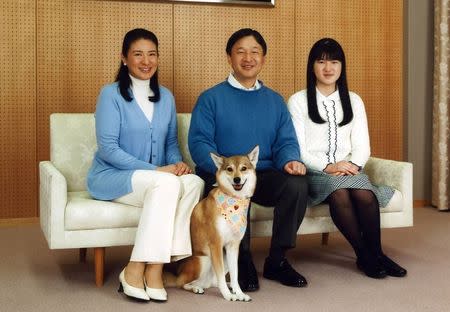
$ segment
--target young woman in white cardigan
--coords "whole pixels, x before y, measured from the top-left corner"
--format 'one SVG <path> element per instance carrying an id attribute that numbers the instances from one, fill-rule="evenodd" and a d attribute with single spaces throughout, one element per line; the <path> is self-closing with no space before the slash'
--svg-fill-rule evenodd
<path id="1" fill-rule="evenodd" d="M 300 147 L 302 160 L 306 166 L 309 184 L 309 199 L 311 206 L 326 201 L 330 207 L 330 213 L 334 223 L 352 246 L 357 256 L 357 267 L 371 278 L 382 278 L 387 275 L 399 277 L 405 276 L 407 271 L 394 262 L 382 252 L 380 234 L 380 214 L 379 207 L 385 207 L 393 196 L 395 190 L 386 186 L 375 186 L 369 180 L 363 169 L 370 155 L 370 144 L 364 103 L 358 95 L 348 90 L 346 75 L 346 65 L 344 51 L 338 42 L 330 38 L 323 38 L 314 44 L 309 55 L 307 67 L 307 89 L 296 93 L 288 100 L 288 107 L 292 117 Z"/>

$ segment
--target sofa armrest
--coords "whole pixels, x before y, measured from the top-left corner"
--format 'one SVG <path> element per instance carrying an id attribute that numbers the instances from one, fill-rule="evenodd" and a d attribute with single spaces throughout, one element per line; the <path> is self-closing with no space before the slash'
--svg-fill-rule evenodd
<path id="1" fill-rule="evenodd" d="M 407 162 L 396 161 L 383 159 L 374 157 L 370 157 L 364 168 L 365 173 L 368 175 L 372 183 L 380 185 L 387 185 L 392 187 L 398 190 L 405 196 L 412 195 L 412 164 Z"/>
<path id="2" fill-rule="evenodd" d="M 64 231 L 65 209 L 67 202 L 67 183 L 65 178 L 59 170 L 49 161 L 43 161 L 39 163 L 40 183 L 40 225 L 49 245 L 50 249 L 53 249 L 57 244 L 56 240 L 64 239 Z"/>
<path id="3" fill-rule="evenodd" d="M 372 183 L 391 186 L 401 192 L 402 198 L 401 207 L 401 211 L 395 213 L 391 213 L 381 216 L 381 224 L 383 228 L 407 226 L 413 226 L 413 167 L 411 163 L 398 161 L 389 160 L 371 157 L 367 163 L 364 170 L 368 175 Z"/>
<path id="4" fill-rule="evenodd" d="M 371 157 L 365 166 L 364 170 L 368 175 L 372 183 L 382 185 L 388 185 L 400 191 L 402 197 L 401 218 L 400 216 L 396 223 L 392 216 L 384 220 L 382 218 L 382 223 L 384 227 L 405 226 L 412 226 L 413 222 L 413 167 L 411 163 L 398 161 L 389 160 Z"/>

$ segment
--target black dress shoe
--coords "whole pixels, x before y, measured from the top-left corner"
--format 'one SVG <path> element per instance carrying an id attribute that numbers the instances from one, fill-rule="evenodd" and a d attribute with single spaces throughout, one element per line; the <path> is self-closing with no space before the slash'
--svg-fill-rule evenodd
<path id="1" fill-rule="evenodd" d="M 383 266 L 382 267 L 376 256 L 366 256 L 364 257 L 358 257 L 356 262 L 358 269 L 365 273 L 365 275 L 369 277 L 379 279 L 387 277 L 387 273 Z"/>
<path id="2" fill-rule="evenodd" d="M 247 292 L 251 292 L 259 290 L 259 283 L 256 269 L 254 264 L 250 252 L 240 253 L 238 260 L 238 282 L 240 287 L 242 291 Z"/>
<path id="3" fill-rule="evenodd" d="M 303 287 L 307 286 L 307 282 L 305 278 L 300 274 L 293 269 L 286 259 L 279 261 L 274 262 L 273 260 L 268 257 L 265 261 L 264 266 L 263 276 L 268 279 L 278 281 L 282 284 L 287 286 L 296 287 Z"/>
<path id="4" fill-rule="evenodd" d="M 407 270 L 403 268 L 393 261 L 390 258 L 383 254 L 384 255 L 378 256 L 378 260 L 380 264 L 385 270 L 387 274 L 387 275 L 397 277 L 403 277 L 407 274 Z"/>

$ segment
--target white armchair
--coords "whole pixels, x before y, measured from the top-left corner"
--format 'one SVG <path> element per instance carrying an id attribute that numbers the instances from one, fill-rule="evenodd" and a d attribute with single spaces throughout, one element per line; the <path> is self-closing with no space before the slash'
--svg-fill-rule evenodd
<path id="1" fill-rule="evenodd" d="M 85 262 L 86 248 L 94 248 L 95 280 L 97 286 L 103 285 L 105 247 L 134 244 L 135 234 L 140 215 L 141 209 L 136 207 L 117 203 L 92 199 L 86 189 L 86 176 L 96 150 L 95 123 L 93 114 L 52 114 L 50 118 L 50 161 L 43 161 L 39 164 L 40 176 L 40 224 L 49 245 L 50 249 L 80 248 L 80 260 Z"/>
<path id="2" fill-rule="evenodd" d="M 142 208 L 106 201 L 93 200 L 86 189 L 86 176 L 96 150 L 95 121 L 93 114 L 51 114 L 50 119 L 50 161 L 43 161 L 39 164 L 40 178 L 40 224 L 50 249 L 80 248 L 80 261 L 85 261 L 87 248 L 94 248 L 95 280 L 97 286 L 103 286 L 105 247 L 134 244 L 135 233 Z M 373 182 L 390 185 L 397 189 L 395 197 L 388 206 L 381 211 L 381 227 L 394 227 L 411 226 L 413 222 L 412 207 L 412 167 L 410 163 L 371 158 L 365 168 Z M 329 215 L 328 205 L 323 204 L 316 207 L 308 208 L 298 234 L 323 233 L 323 244 L 327 241 L 328 233 L 336 230 Z M 252 203 L 251 224 L 252 236 L 271 236 L 273 209 L 262 207 Z M 193 166 L 187 144 L 187 137 L 190 121 L 190 114 L 178 114 L 178 129 L 180 149 L 186 162 Z"/>

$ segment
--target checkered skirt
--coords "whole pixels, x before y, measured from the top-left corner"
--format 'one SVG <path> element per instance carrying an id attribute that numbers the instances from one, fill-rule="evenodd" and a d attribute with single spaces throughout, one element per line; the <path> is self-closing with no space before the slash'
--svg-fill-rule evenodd
<path id="1" fill-rule="evenodd" d="M 368 176 L 363 172 L 357 175 L 337 176 L 330 175 L 320 171 L 308 170 L 307 174 L 309 185 L 308 205 L 312 206 L 321 203 L 333 192 L 339 189 L 360 189 L 371 190 L 375 195 L 381 207 L 386 207 L 394 193 L 394 189 L 388 186 L 382 185 L 375 185 L 371 183 Z"/>

